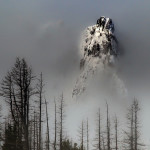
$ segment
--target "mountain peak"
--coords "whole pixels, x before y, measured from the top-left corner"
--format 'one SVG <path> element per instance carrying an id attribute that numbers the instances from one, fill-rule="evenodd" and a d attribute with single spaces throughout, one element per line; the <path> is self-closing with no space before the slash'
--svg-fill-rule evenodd
<path id="1" fill-rule="evenodd" d="M 104 61 L 108 61 L 106 62 L 111 63 L 112 56 L 115 57 L 118 55 L 117 44 L 117 40 L 114 34 L 114 24 L 111 19 L 103 16 L 98 19 L 96 25 L 91 26 L 87 27 L 83 33 L 82 42 L 81 53 L 83 58 L 82 59 L 80 65 L 81 63 L 81 69 L 84 63 L 84 59 L 87 57 L 99 57 L 100 59 L 102 58 L 104 63 L 107 63 Z M 104 59 L 107 57 L 107 60 Z"/>
<path id="2" fill-rule="evenodd" d="M 117 47 L 117 43 L 118 43 L 114 33 L 115 30 L 113 21 L 111 19 L 103 16 L 98 19 L 96 24 L 92 26 L 87 27 L 83 33 L 82 35 L 81 42 L 81 46 L 80 51 L 81 55 L 80 68 L 82 72 L 81 72 L 80 76 L 77 80 L 76 84 L 73 90 L 73 96 L 76 95 L 78 95 L 84 92 L 87 86 L 87 82 L 93 75 L 94 74 L 100 71 L 100 72 L 104 72 L 101 70 L 105 70 L 104 69 L 107 64 L 109 66 L 114 65 L 115 59 L 118 55 L 119 53 Z"/>

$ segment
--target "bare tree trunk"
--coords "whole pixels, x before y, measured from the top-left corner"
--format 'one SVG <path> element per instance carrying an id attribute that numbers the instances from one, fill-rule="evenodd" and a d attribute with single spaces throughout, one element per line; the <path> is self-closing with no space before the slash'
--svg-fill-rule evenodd
<path id="1" fill-rule="evenodd" d="M 84 148 L 84 124 L 82 120 L 81 134 L 81 150 L 85 149 Z"/>
<path id="2" fill-rule="evenodd" d="M 38 125 L 39 121 L 39 117 L 37 115 L 36 118 L 36 142 L 37 140 L 36 144 L 37 150 L 39 150 L 39 126 Z"/>
<path id="3" fill-rule="evenodd" d="M 131 112 L 131 132 L 130 130 L 131 134 L 131 138 L 130 136 L 131 141 L 130 142 L 130 146 L 131 150 L 134 150 L 134 147 L 133 149 L 134 145 L 134 140 L 133 129 L 134 131 L 133 126 L 134 118 L 133 117 L 134 113 L 133 115 L 133 107 L 132 105 Z"/>
<path id="4" fill-rule="evenodd" d="M 115 117 L 115 122 L 114 120 L 115 124 L 115 150 L 118 150 L 118 120 L 116 116 Z"/>
<path id="5" fill-rule="evenodd" d="M 98 117 L 98 146 L 99 150 L 101 150 L 101 117 L 100 110 L 99 108 Z"/>
<path id="6" fill-rule="evenodd" d="M 101 126 L 101 119 L 100 108 L 99 108 L 97 113 L 96 126 L 96 138 L 94 139 L 96 142 L 95 146 L 94 144 L 95 149 L 102 150 L 102 143 L 103 145 L 102 140 L 102 133 L 101 129 L 102 131 Z"/>
<path id="7" fill-rule="evenodd" d="M 107 108 L 107 149 L 110 150 L 110 122 L 109 115 L 108 104 L 106 102 Z"/>
<path id="8" fill-rule="evenodd" d="M 32 135 L 33 129 L 33 121 L 32 123 L 33 120 L 31 118 L 30 126 L 29 139 L 30 139 L 29 142 L 29 150 L 32 150 L 32 141 L 33 133 Z"/>
<path id="9" fill-rule="evenodd" d="M 82 120 L 81 127 L 79 129 L 79 134 L 80 140 L 79 138 L 80 145 L 80 149 L 83 150 L 84 150 L 84 136 L 85 138 L 84 131 L 85 131 L 84 126 L 84 122 Z"/>
<path id="10" fill-rule="evenodd" d="M 49 120 L 48 116 L 47 103 L 45 98 L 46 111 L 46 115 L 47 123 L 47 150 L 50 150 L 50 143 L 49 130 Z"/>
<path id="11" fill-rule="evenodd" d="M 43 82 L 43 77 L 41 72 L 39 82 L 37 85 L 37 89 L 39 94 L 39 150 L 41 150 L 42 149 L 41 144 L 42 140 L 41 142 L 41 135 L 42 137 L 41 132 L 42 116 L 42 103 L 43 105 L 42 101 L 43 87 L 44 87 Z"/>
<path id="12" fill-rule="evenodd" d="M 134 111 L 134 138 L 135 140 L 134 145 L 135 143 L 134 148 L 136 150 L 138 150 L 138 146 L 139 132 L 139 128 L 138 130 L 139 125 L 138 114 L 139 110 L 140 110 L 138 102 L 135 98 L 133 103 Z"/>
<path id="13" fill-rule="evenodd" d="M 89 127 L 88 118 L 87 121 L 87 150 L 89 150 Z"/>
<path id="14" fill-rule="evenodd" d="M 64 116 L 64 101 L 63 94 L 62 94 L 60 102 L 59 112 L 60 116 L 60 142 L 59 140 L 60 144 L 60 150 L 62 150 L 63 146 L 63 130 Z"/>
<path id="15" fill-rule="evenodd" d="M 36 146 L 36 140 L 35 142 L 36 136 L 35 132 L 36 134 L 36 122 L 35 109 L 34 111 L 34 126 L 33 133 L 34 131 L 33 136 L 33 150 L 35 150 Z"/>
<path id="16" fill-rule="evenodd" d="M 56 150 L 56 146 L 57 138 L 57 111 L 56 113 L 57 109 L 57 106 L 55 101 L 54 100 L 55 106 L 55 127 L 54 131 L 55 129 L 54 138 L 54 150 Z"/>

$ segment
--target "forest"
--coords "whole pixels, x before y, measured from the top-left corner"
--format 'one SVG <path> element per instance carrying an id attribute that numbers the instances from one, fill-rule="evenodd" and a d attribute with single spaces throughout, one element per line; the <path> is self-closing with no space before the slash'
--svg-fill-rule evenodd
<path id="1" fill-rule="evenodd" d="M 80 124 L 78 133 L 77 137 L 78 141 L 74 141 L 72 137 L 65 136 L 67 132 L 67 128 L 65 126 L 65 119 L 67 115 L 65 111 L 66 104 L 65 103 L 65 98 L 62 93 L 59 100 L 57 101 L 54 100 L 54 116 L 51 118 L 54 118 L 52 122 L 50 122 L 50 118 L 53 114 L 49 114 L 49 107 L 51 104 L 45 97 L 45 82 L 43 78 L 43 74 L 41 72 L 39 77 L 34 75 L 32 67 L 28 64 L 24 58 L 17 58 L 15 63 L 12 68 L 8 71 L 1 82 L 0 89 L 0 94 L 2 103 L 0 109 L 0 150 L 91 150 L 91 146 L 93 150 L 141 150 L 145 148 L 144 144 L 141 137 L 141 131 L 140 106 L 138 101 L 135 97 L 127 111 L 128 112 L 125 117 L 126 121 L 125 129 L 120 129 L 120 122 L 117 116 L 111 118 L 110 111 L 110 106 L 106 101 L 106 106 L 99 106 L 99 110 L 97 110 L 97 119 L 93 123 L 96 127 L 95 132 L 95 136 L 91 142 L 90 133 L 90 127 L 88 118 L 83 118 L 83 120 Z M 101 107 L 106 107 L 106 112 L 101 112 Z M 4 110 L 7 111 L 7 116 L 4 116 Z M 105 118 L 101 118 L 102 114 L 105 114 Z M 49 124 L 53 124 L 53 127 Z"/>

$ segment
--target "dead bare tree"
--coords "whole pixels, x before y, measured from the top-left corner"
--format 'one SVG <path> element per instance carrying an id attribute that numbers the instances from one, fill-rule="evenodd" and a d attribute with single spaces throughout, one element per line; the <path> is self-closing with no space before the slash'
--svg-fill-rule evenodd
<path id="1" fill-rule="evenodd" d="M 138 99 L 134 99 L 133 105 L 134 111 L 134 141 L 135 139 L 134 149 L 136 150 L 140 149 L 137 147 L 141 144 L 139 144 L 140 133 L 139 126 L 140 128 L 139 123 L 140 125 L 139 118 L 139 113 L 140 109 L 139 104 L 137 100 Z"/>
<path id="2" fill-rule="evenodd" d="M 3 142 L 2 138 L 3 140 L 2 131 L 2 106 L 0 104 L 0 150 L 2 149 L 2 140 Z"/>
<path id="3" fill-rule="evenodd" d="M 96 138 L 93 140 L 96 141 L 96 144 L 94 145 L 95 149 L 102 150 L 102 133 L 101 120 L 101 115 L 100 110 L 99 108 L 97 115 L 97 120 L 95 121 L 97 121 L 96 125 L 97 123 L 96 132 Z"/>
<path id="4" fill-rule="evenodd" d="M 86 138 L 87 146 L 87 150 L 89 150 L 89 126 L 88 117 L 87 119 L 87 140 Z"/>
<path id="5" fill-rule="evenodd" d="M 84 143 L 85 139 L 84 141 L 85 135 L 85 130 L 84 125 L 84 121 L 82 121 L 81 126 L 79 129 L 79 136 L 80 140 L 79 138 L 80 145 L 80 149 L 83 150 L 84 150 Z"/>
<path id="6" fill-rule="evenodd" d="M 33 117 L 32 122 L 32 135 L 29 136 L 32 136 L 31 150 L 38 150 L 39 148 L 39 113 L 35 108 L 34 106 L 33 116 L 32 119 Z M 30 127 L 31 129 L 31 124 Z"/>
<path id="7" fill-rule="evenodd" d="M 49 129 L 49 120 L 48 116 L 47 103 L 46 98 L 45 100 L 46 111 L 46 115 L 47 129 L 47 137 L 46 146 L 46 150 L 50 150 L 50 142 Z"/>
<path id="8" fill-rule="evenodd" d="M 33 150 L 36 150 L 36 118 L 35 109 L 34 112 L 34 119 L 33 124 L 34 122 L 33 133 Z"/>
<path id="9" fill-rule="evenodd" d="M 61 96 L 59 108 L 59 113 L 58 111 L 60 121 L 59 122 L 59 144 L 60 150 L 63 150 L 63 145 L 64 131 L 64 126 L 65 112 L 64 108 L 65 106 L 63 94 Z"/>
<path id="10" fill-rule="evenodd" d="M 42 104 L 44 104 L 43 100 L 43 96 L 44 90 L 43 92 L 44 85 L 43 76 L 41 72 L 40 77 L 38 80 L 38 83 L 36 87 L 37 87 L 37 93 L 39 100 L 39 150 L 43 149 L 42 148 L 41 143 L 42 143 L 42 139 L 41 141 L 42 137 L 41 131 L 42 123 Z"/>
<path id="11" fill-rule="evenodd" d="M 137 150 L 141 148 L 141 146 L 144 146 L 144 144 L 140 143 L 140 128 L 139 113 L 140 109 L 139 104 L 137 100 L 138 99 L 134 99 L 134 100 L 131 106 L 128 111 L 127 118 L 127 125 L 128 129 L 129 130 L 125 131 L 125 135 L 124 144 L 125 144 L 124 148 L 126 149 L 133 150 Z"/>
<path id="12" fill-rule="evenodd" d="M 32 150 L 33 138 L 33 118 L 31 117 L 29 129 L 29 150 Z"/>
<path id="13" fill-rule="evenodd" d="M 14 66 L 7 74 L 3 80 L 1 86 L 1 96 L 4 97 L 5 100 L 9 106 L 10 110 L 13 120 L 20 130 L 20 135 L 22 135 L 22 141 L 24 138 L 24 148 L 25 150 L 29 150 L 29 111 L 31 100 L 31 96 L 34 94 L 32 85 L 33 85 L 34 76 L 33 76 L 31 67 L 28 66 L 26 61 L 23 59 L 17 58 Z"/>
<path id="14" fill-rule="evenodd" d="M 54 99 L 55 109 L 55 115 L 54 128 L 54 150 L 56 150 L 57 140 L 57 105 L 55 100 Z"/>
<path id="15" fill-rule="evenodd" d="M 125 133 L 124 145 L 124 149 L 133 150 L 134 150 L 134 131 L 133 133 L 134 129 L 134 117 L 133 119 L 134 115 L 133 105 L 130 105 L 132 106 L 128 109 L 127 120 L 127 129 L 128 127 L 127 131 L 124 131 Z"/>
<path id="16" fill-rule="evenodd" d="M 35 126 L 36 125 L 35 129 L 36 131 L 36 149 L 39 150 L 39 114 L 36 113 L 36 119 L 35 124 L 36 122 Z"/>
<path id="17" fill-rule="evenodd" d="M 114 121 L 115 126 L 114 124 L 115 128 L 115 150 L 118 150 L 118 119 L 116 115 Z"/>
<path id="18" fill-rule="evenodd" d="M 107 112 L 107 124 L 106 122 L 107 126 L 106 130 L 107 132 L 107 149 L 110 150 L 111 150 L 110 145 L 110 124 L 109 111 L 108 104 L 106 102 Z"/>

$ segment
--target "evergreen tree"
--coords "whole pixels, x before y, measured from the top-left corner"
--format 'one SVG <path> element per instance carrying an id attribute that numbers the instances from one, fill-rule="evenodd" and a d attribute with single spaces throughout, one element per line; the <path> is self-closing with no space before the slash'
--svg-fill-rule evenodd
<path id="1" fill-rule="evenodd" d="M 14 124 L 15 125 L 8 124 L 6 128 L 5 126 L 5 134 L 4 145 L 2 147 L 3 150 L 21 150 L 23 148 L 23 144 L 19 136 L 18 135 L 18 130 L 16 125 Z"/>

